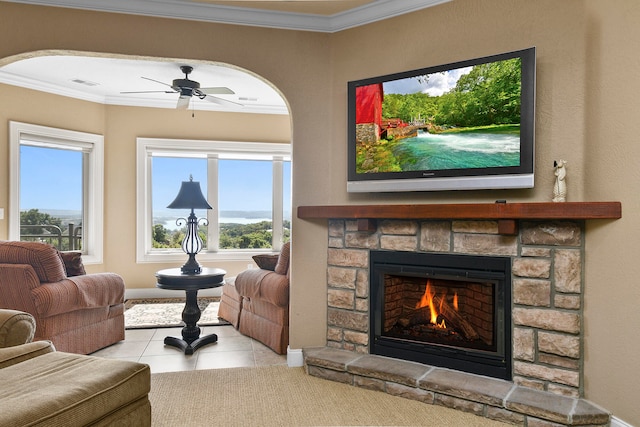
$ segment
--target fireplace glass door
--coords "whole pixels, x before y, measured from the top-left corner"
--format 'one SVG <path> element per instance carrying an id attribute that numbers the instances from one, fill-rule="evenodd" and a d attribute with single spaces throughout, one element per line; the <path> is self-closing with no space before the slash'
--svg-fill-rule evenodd
<path id="1" fill-rule="evenodd" d="M 495 313 L 495 282 L 476 280 L 471 281 L 441 278 L 429 278 L 390 274 L 384 274 L 385 291 L 383 335 L 400 339 L 488 351 L 496 351 L 496 333 L 494 321 Z"/>
<path id="2" fill-rule="evenodd" d="M 510 259 L 503 257 L 485 257 L 462 255 L 371 251 L 371 353 L 409 360 L 507 379 L 511 379 Z"/>

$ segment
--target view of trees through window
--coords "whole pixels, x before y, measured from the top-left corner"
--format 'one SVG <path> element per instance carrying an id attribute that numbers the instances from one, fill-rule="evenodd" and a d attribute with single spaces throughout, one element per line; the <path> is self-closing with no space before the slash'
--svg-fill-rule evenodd
<path id="1" fill-rule="evenodd" d="M 20 239 L 24 241 L 39 241 L 51 244 L 60 250 L 82 250 L 82 227 L 83 213 L 82 206 L 83 184 L 83 151 L 61 148 L 54 148 L 26 140 L 21 142 L 20 155 Z M 64 174 L 56 174 L 56 179 L 50 179 L 51 170 L 64 170 Z"/>
<path id="2" fill-rule="evenodd" d="M 220 224 L 219 231 L 219 249 L 264 249 L 272 247 L 272 221 L 259 221 L 261 222 L 247 224 L 227 223 Z M 169 229 L 162 224 L 154 224 L 153 229 L 153 248 L 180 248 L 183 240 L 186 234 L 186 228 L 184 227 L 177 229 Z M 290 221 L 285 219 L 284 224 L 283 242 L 289 241 L 290 237 Z M 207 240 L 207 226 L 199 226 L 198 233 L 206 248 Z"/>
<path id="3" fill-rule="evenodd" d="M 40 212 L 39 209 L 29 209 L 20 213 L 21 241 L 36 241 L 51 244 L 61 251 L 76 250 L 82 250 L 81 220 L 76 223 L 64 220 L 48 213 Z"/>

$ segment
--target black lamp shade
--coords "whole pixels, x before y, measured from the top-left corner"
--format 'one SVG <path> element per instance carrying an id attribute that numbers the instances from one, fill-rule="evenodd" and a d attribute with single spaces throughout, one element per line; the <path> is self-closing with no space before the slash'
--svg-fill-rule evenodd
<path id="1" fill-rule="evenodd" d="M 183 181 L 178 194 L 173 202 L 167 206 L 167 208 L 174 209 L 212 209 L 202 193 L 199 182 L 190 180 L 191 181 Z"/>

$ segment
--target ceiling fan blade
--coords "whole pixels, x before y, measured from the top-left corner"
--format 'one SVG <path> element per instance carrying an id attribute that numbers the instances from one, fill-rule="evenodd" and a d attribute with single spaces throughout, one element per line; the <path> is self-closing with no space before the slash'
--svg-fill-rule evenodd
<path id="1" fill-rule="evenodd" d="M 140 77 L 142 78 L 151 81 L 161 84 L 165 86 L 171 87 L 172 89 L 174 88 L 170 85 L 164 82 L 163 82 L 149 78 L 145 77 Z M 175 89 L 174 90 L 175 92 Z"/>
<path id="2" fill-rule="evenodd" d="M 120 92 L 120 94 L 131 94 L 150 93 L 170 93 L 172 94 L 176 92 L 174 91 L 123 91 L 125 92 Z"/>
<path id="3" fill-rule="evenodd" d="M 244 106 L 245 105 L 241 104 L 231 101 L 217 97 L 211 95 L 207 95 L 204 99 L 205 99 L 210 102 L 215 103 L 222 106 L 237 108 L 243 108 Z"/>
<path id="4" fill-rule="evenodd" d="M 187 109 L 189 105 L 191 98 L 190 96 L 182 95 L 178 98 L 178 102 L 176 108 L 179 109 Z"/>
<path id="5" fill-rule="evenodd" d="M 232 90 L 226 87 L 211 87 L 207 88 L 200 88 L 199 90 L 203 93 L 207 95 L 224 94 L 234 94 L 236 93 Z"/>

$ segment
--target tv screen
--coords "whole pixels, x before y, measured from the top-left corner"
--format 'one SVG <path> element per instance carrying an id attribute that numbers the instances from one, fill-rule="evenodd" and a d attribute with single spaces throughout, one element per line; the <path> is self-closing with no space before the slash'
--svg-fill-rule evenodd
<path id="1" fill-rule="evenodd" d="M 348 82 L 348 181 L 347 188 L 349 192 L 376 192 L 532 188 L 534 184 L 535 48 L 527 49 L 366 79 Z"/>

